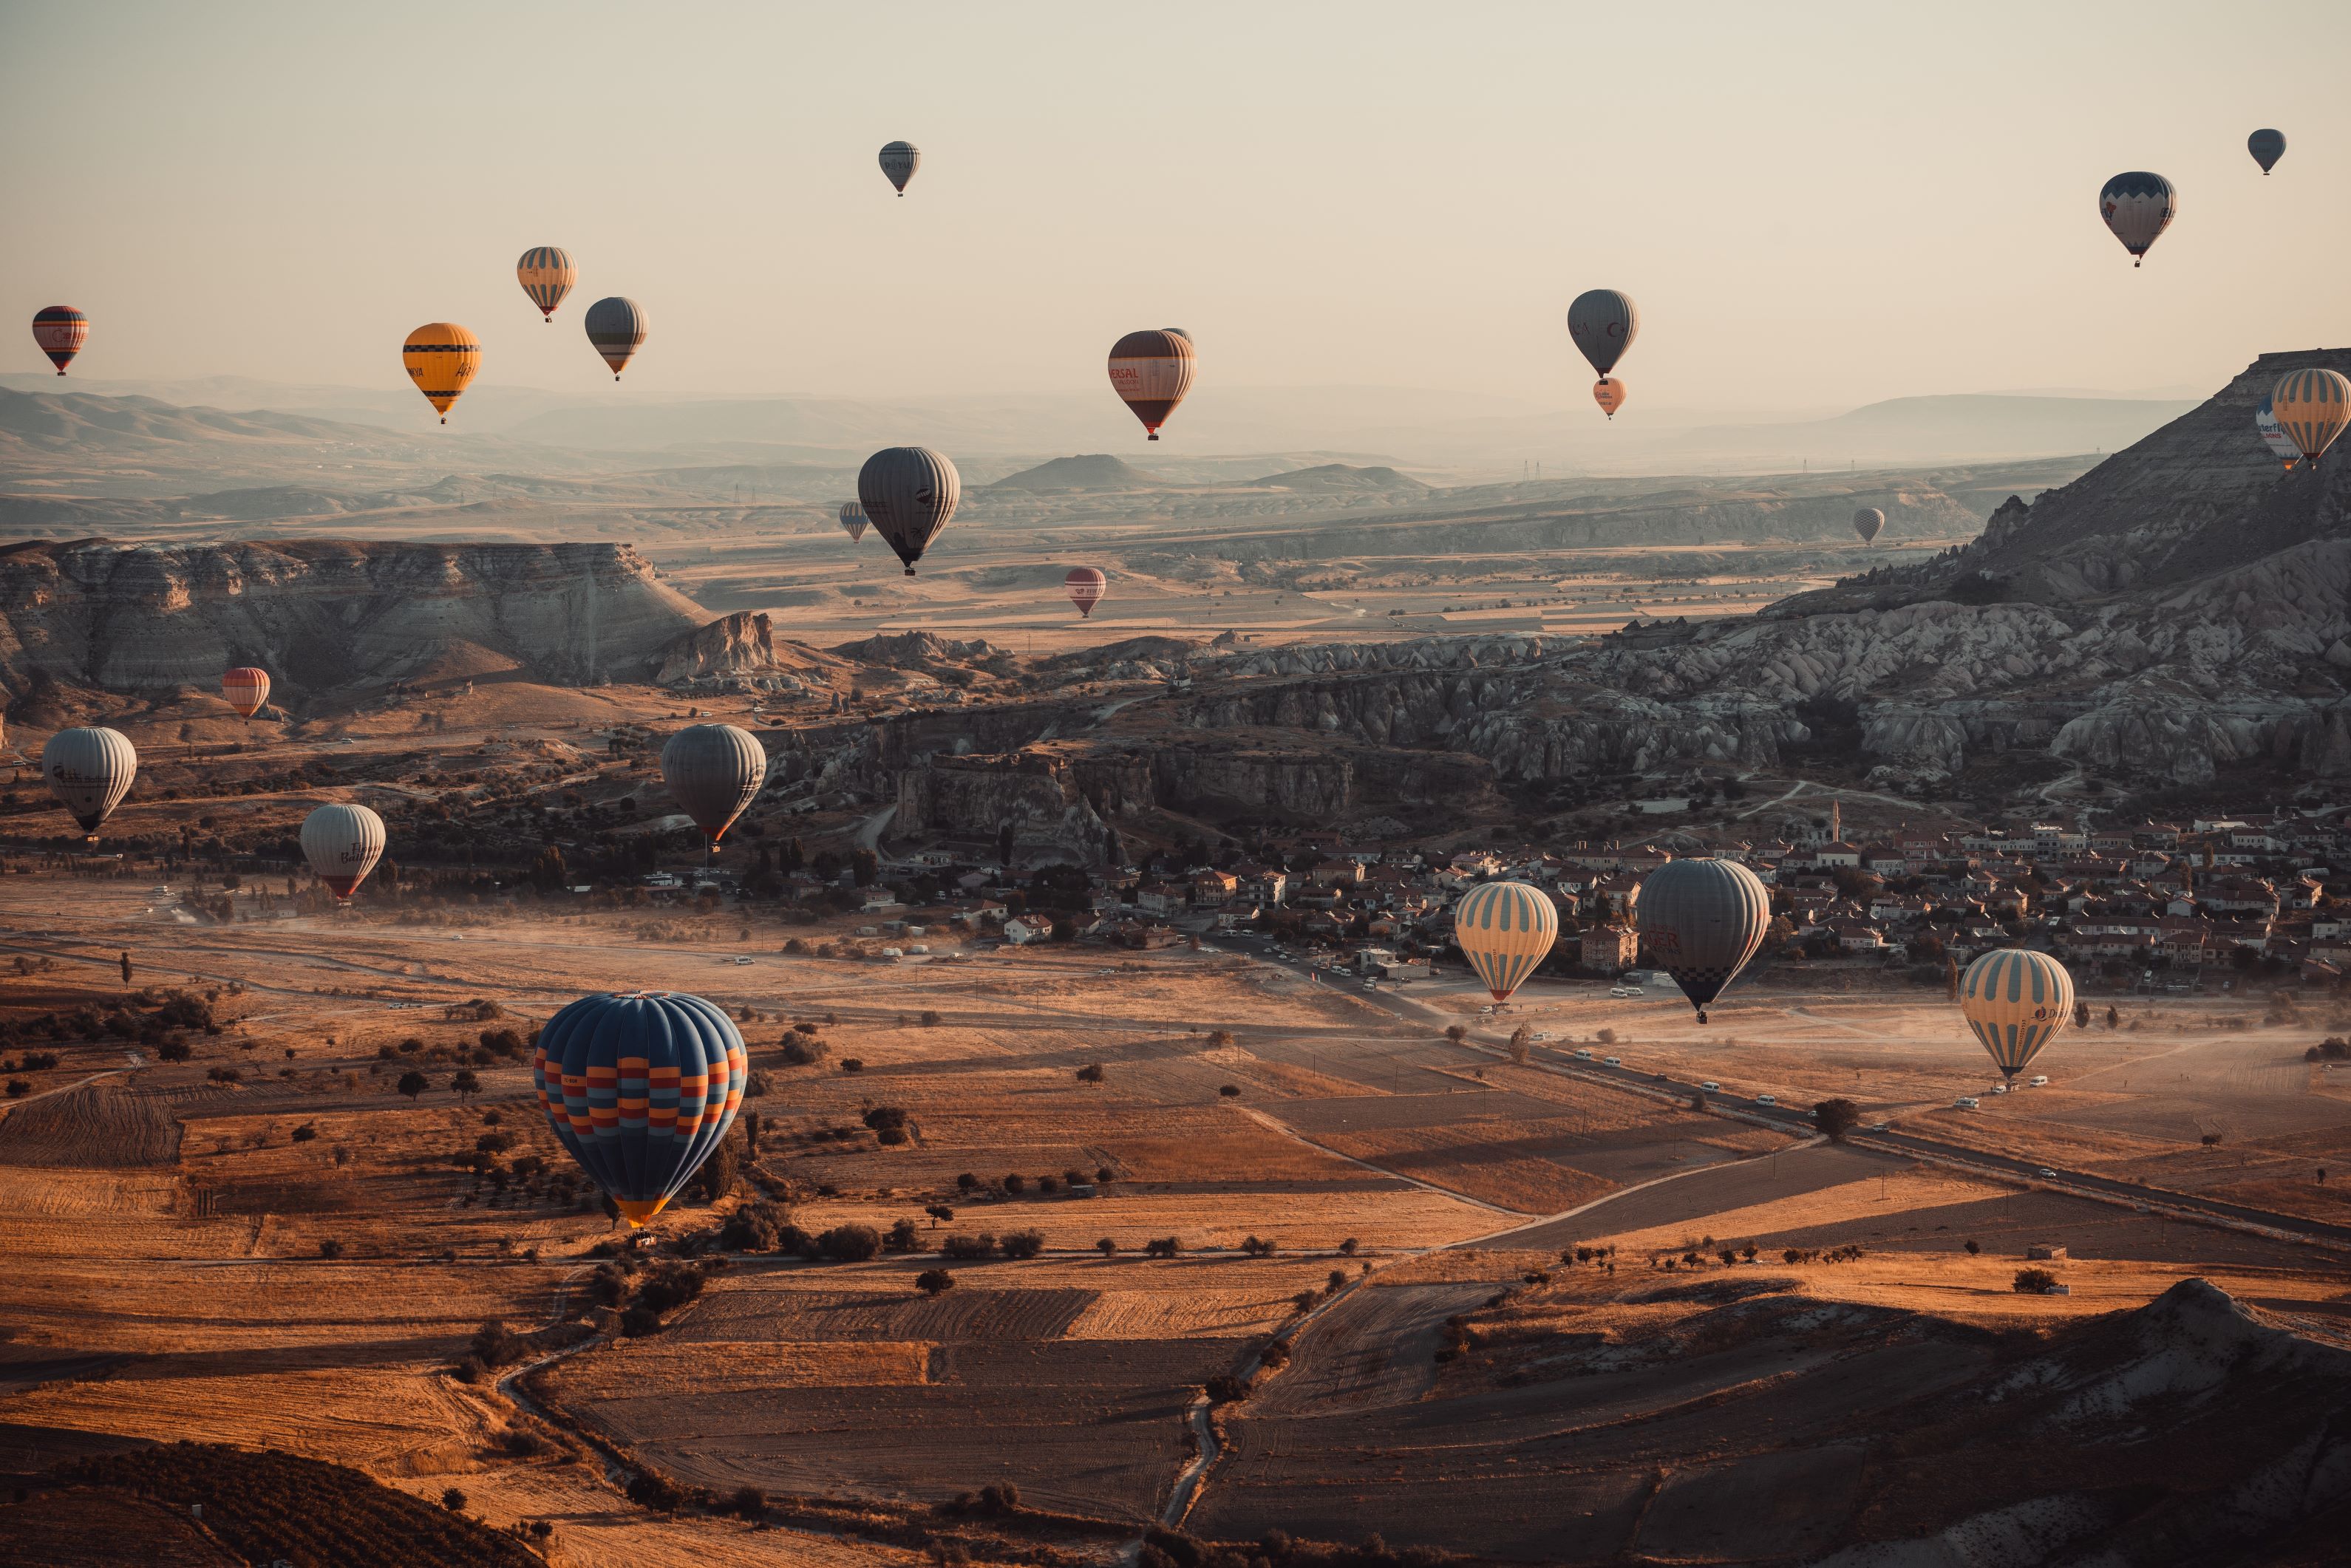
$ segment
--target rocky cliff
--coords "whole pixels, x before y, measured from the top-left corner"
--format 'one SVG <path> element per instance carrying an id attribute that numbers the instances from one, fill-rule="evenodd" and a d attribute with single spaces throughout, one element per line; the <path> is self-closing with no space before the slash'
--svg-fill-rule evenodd
<path id="1" fill-rule="evenodd" d="M 263 664 L 287 695 L 425 674 L 453 649 L 486 648 L 513 659 L 540 679 L 569 683 L 643 678 L 656 654 L 710 619 L 694 601 L 658 581 L 650 565 L 627 546 L 598 544 L 446 546 L 342 541 L 135 548 L 93 539 L 20 544 L 0 551 L 0 683 L 22 692 L 37 672 L 58 681 L 124 693 L 214 685 L 222 670 L 243 662 Z"/>

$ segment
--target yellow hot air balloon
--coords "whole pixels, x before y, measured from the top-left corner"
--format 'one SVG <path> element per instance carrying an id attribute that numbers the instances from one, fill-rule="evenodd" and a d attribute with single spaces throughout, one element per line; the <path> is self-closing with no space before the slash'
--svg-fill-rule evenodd
<path id="1" fill-rule="evenodd" d="M 1470 889 L 1455 906 L 1455 941 L 1498 1003 L 1506 1002 L 1533 973 L 1551 950 L 1558 931 L 1557 910 L 1548 894 L 1521 881 L 1483 883 Z"/>
<path id="2" fill-rule="evenodd" d="M 1959 985 L 1959 1005 L 1968 1024 L 2008 1080 L 2012 1082 L 2072 1017 L 2075 995 L 2069 972 L 2054 958 L 2044 953 L 2020 949 L 1996 949 L 1977 958 L 1963 974 Z"/>
<path id="3" fill-rule="evenodd" d="M 2272 415 L 2290 441 L 2314 464 L 2351 422 L 2351 380 L 2330 369 L 2305 369 L 2289 372 L 2277 382 L 2270 397 Z"/>
<path id="4" fill-rule="evenodd" d="M 460 397 L 481 366 L 481 341 L 468 329 L 454 323 L 437 322 L 420 327 L 408 335 L 402 349 L 403 365 L 414 383 L 446 422 L 446 413 Z"/>

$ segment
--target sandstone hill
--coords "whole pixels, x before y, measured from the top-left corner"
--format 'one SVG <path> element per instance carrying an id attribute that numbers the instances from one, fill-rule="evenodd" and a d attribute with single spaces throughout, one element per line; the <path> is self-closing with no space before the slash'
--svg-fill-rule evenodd
<path id="1" fill-rule="evenodd" d="M 1058 458 L 1021 471 L 984 487 L 995 491 L 1043 492 L 1070 491 L 1126 491 L 1170 487 L 1172 482 L 1134 467 L 1113 455 L 1098 454 Z"/>

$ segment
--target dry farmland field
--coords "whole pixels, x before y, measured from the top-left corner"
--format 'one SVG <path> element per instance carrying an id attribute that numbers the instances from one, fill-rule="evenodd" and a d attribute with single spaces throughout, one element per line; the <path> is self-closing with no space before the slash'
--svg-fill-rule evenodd
<path id="1" fill-rule="evenodd" d="M 1754 991 L 1698 1026 L 1682 1006 L 1567 985 L 1531 987 L 1518 1017 L 1543 1038 L 1521 1062 L 1455 979 L 1370 998 L 1210 944 L 1151 952 L 939 943 L 929 962 L 889 966 L 785 951 L 783 932 L 747 915 L 566 913 L 527 900 L 436 923 L 365 913 L 203 923 L 130 881 L 16 868 L 0 878 L 0 1057 L 16 1083 L 0 1120 L 0 1456 L 27 1476 L 184 1439 L 322 1459 L 434 1504 L 456 1488 L 468 1517 L 560 1563 L 913 1563 L 932 1556 L 1106 1563 L 1162 1521 L 1212 1540 L 1382 1538 L 1502 1561 L 1808 1561 L 1855 1542 L 1929 1535 L 2022 1486 L 1968 1402 L 1987 1386 L 2066 1388 L 2186 1389 L 2215 1356 L 2248 1367 L 2292 1416 L 2351 1385 L 2351 1255 L 2285 1230 L 2221 1228 L 1966 1166 L 1979 1149 L 2250 1205 L 2297 1222 L 2342 1218 L 2330 1162 L 2351 1178 L 2351 1094 L 2299 1053 L 2325 1019 L 2244 1020 L 2213 1000 L 2135 1003 L 2051 1053 L 2052 1086 L 1949 1113 L 1985 1076 L 1936 996 Z M 591 989 L 692 989 L 730 1009 L 752 1047 L 758 1135 L 724 1195 L 682 1198 L 632 1243 L 569 1171 L 534 1103 L 526 1060 L 491 1043 Z M 1574 1069 L 1572 1049 L 1599 1040 L 1632 1065 L 1798 1105 L 1835 1093 L 1951 1151 L 1946 1161 L 1841 1145 Z M 2216 1487 L 2272 1452 L 2200 1406 L 2168 1442 Z M 0 1541 L 92 1563 L 86 1530 L 49 1493 L 0 1514 Z M 1954 1458 L 1984 1478 L 1929 1506 L 1903 1490 L 1901 1467 Z M 870 1259 L 803 1257 L 790 1239 L 862 1227 L 900 1239 Z M 2027 1249 L 2053 1246 L 2067 1296 L 2016 1293 Z M 154 1562 L 209 1560 L 158 1521 Z M 903 1111 L 904 1141 L 883 1142 L 867 1113 Z M 89 1517 L 149 1518 L 116 1490 Z M 1907 1457 L 1872 1447 L 1870 1430 L 1908 1431 Z M 2158 1527 L 2116 1503 L 2116 1528 Z"/>

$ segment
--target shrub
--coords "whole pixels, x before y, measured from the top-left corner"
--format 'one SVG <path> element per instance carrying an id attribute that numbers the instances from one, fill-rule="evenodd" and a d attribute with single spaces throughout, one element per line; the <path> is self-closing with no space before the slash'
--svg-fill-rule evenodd
<path id="1" fill-rule="evenodd" d="M 762 1098 L 771 1092 L 774 1085 L 774 1076 L 771 1071 L 763 1067 L 750 1069 L 747 1076 L 745 1092 L 747 1098 Z"/>
<path id="2" fill-rule="evenodd" d="M 878 1133 L 885 1130 L 904 1128 L 908 1122 L 908 1114 L 904 1108 L 892 1105 L 877 1105 L 865 1112 L 862 1120 L 866 1127 Z"/>
<path id="3" fill-rule="evenodd" d="M 785 1036 L 781 1043 L 781 1057 L 787 1064 L 797 1066 L 810 1066 L 821 1062 L 829 1052 L 829 1045 L 811 1035 L 805 1035 L 795 1032 Z"/>
<path id="4" fill-rule="evenodd" d="M 1351 1237 L 1343 1240 L 1339 1245 L 1338 1249 L 1342 1255 L 1353 1258 L 1357 1254 L 1360 1244 L 1358 1239 Z"/>
<path id="5" fill-rule="evenodd" d="M 852 1057 L 843 1059 L 840 1064 L 841 1071 L 844 1073 L 851 1074 L 862 1073 L 866 1064 L 862 1059 Z"/>
<path id="6" fill-rule="evenodd" d="M 411 1071 L 402 1074 L 395 1085 L 397 1092 L 413 1101 L 430 1087 L 430 1081 L 421 1072 Z"/>
<path id="7" fill-rule="evenodd" d="M 664 1478 L 650 1473 L 635 1476 L 628 1484 L 626 1493 L 631 1501 L 653 1511 L 662 1512 L 674 1512 L 684 1499 L 679 1490 Z"/>
<path id="8" fill-rule="evenodd" d="M 1227 1098 L 1238 1098 L 1243 1091 L 1237 1085 L 1228 1083 L 1220 1086 L 1218 1091 L 1219 1096 Z"/>
<path id="9" fill-rule="evenodd" d="M 1026 1191 L 1027 1182 L 1025 1177 L 1016 1173 L 1008 1175 L 1003 1179 L 1003 1190 L 1008 1194 L 1015 1196 L 1022 1195 Z"/>
<path id="10" fill-rule="evenodd" d="M 1095 1244 L 1097 1249 L 1106 1258 L 1114 1257 L 1119 1249 L 1117 1241 L 1112 1238 L 1105 1237 L 1097 1240 Z"/>
<path id="11" fill-rule="evenodd" d="M 1103 1064 L 1097 1062 L 1084 1065 L 1076 1071 L 1075 1077 L 1081 1083 L 1097 1084 L 1103 1082 L 1106 1075 Z"/>
<path id="12" fill-rule="evenodd" d="M 976 1174 L 970 1172 L 959 1173 L 956 1179 L 956 1184 L 959 1191 L 968 1193 L 979 1188 L 980 1182 Z"/>
<path id="13" fill-rule="evenodd" d="M 343 1256 L 345 1249 L 344 1242 L 334 1239 L 328 1239 L 320 1241 L 319 1245 L 319 1254 L 322 1259 L 329 1260 L 337 1260 Z"/>
<path id="14" fill-rule="evenodd" d="M 485 1322 L 475 1332 L 469 1342 L 470 1354 L 486 1366 L 495 1368 L 511 1364 L 522 1359 L 528 1352 L 527 1342 L 498 1319 Z"/>
<path id="15" fill-rule="evenodd" d="M 1220 1374 L 1208 1378 L 1203 1387 L 1204 1395 L 1212 1405 L 1221 1405 L 1239 1402 L 1246 1399 L 1250 1392 L 1251 1385 L 1247 1379 L 1231 1375 Z"/>
<path id="16" fill-rule="evenodd" d="M 956 1281 L 952 1273 L 946 1270 L 935 1268 L 924 1270 L 916 1276 L 914 1283 L 925 1295 L 934 1298 L 954 1288 Z"/>
<path id="17" fill-rule="evenodd" d="M 1252 1233 L 1242 1241 L 1239 1249 L 1244 1255 L 1254 1258 L 1270 1257 L 1277 1251 L 1277 1244 L 1262 1239 Z"/>
<path id="18" fill-rule="evenodd" d="M 768 1505 L 764 1491 L 758 1487 L 747 1485 L 738 1488 L 728 1497 L 727 1504 L 728 1510 L 743 1519 L 758 1521 L 766 1515 Z"/>
<path id="19" fill-rule="evenodd" d="M 1268 1343 L 1259 1353 L 1260 1364 L 1269 1370 L 1278 1370 L 1286 1365 L 1290 1358 L 1290 1349 L 1284 1341 L 1274 1340 Z"/>
<path id="20" fill-rule="evenodd" d="M 1147 1257 L 1172 1259 L 1181 1252 L 1180 1238 L 1173 1237 L 1146 1240 L 1144 1250 Z"/>
<path id="21" fill-rule="evenodd" d="M 917 1249 L 919 1239 L 917 1228 L 910 1218 L 900 1218 L 894 1222 L 883 1240 L 884 1249 L 895 1253 L 909 1253 Z"/>
<path id="22" fill-rule="evenodd" d="M 1981 1251 L 1981 1245 L 1977 1239 L 1970 1239 L 1963 1243 L 1964 1250 L 1971 1257 L 1979 1255 Z"/>
<path id="23" fill-rule="evenodd" d="M 992 1233 L 982 1232 L 976 1235 L 951 1233 L 940 1241 L 939 1251 L 951 1260 L 968 1261 L 985 1260 L 997 1255 L 998 1240 Z"/>
<path id="24" fill-rule="evenodd" d="M 166 1062 L 183 1062 L 188 1061 L 192 1053 L 192 1047 L 183 1040 L 173 1038 L 164 1040 L 156 1046 L 156 1053 L 160 1060 Z"/>
<path id="25" fill-rule="evenodd" d="M 1860 1122 L 1860 1109 L 1851 1099 L 1833 1098 L 1820 1103 L 1814 1107 L 1815 1124 L 1819 1130 L 1833 1142 L 1841 1142 Z"/>
<path id="26" fill-rule="evenodd" d="M 1040 1231 L 1028 1229 L 1010 1233 L 1002 1238 L 999 1244 L 1002 1251 L 1007 1258 L 1018 1260 L 1030 1260 L 1038 1257 L 1043 1249 L 1045 1239 Z"/>
<path id="27" fill-rule="evenodd" d="M 1050 1174 L 1040 1176 L 1037 1179 L 1037 1187 L 1040 1194 L 1049 1196 L 1058 1192 L 1060 1186 L 1059 1178 Z"/>
<path id="28" fill-rule="evenodd" d="M 827 1260 L 851 1262 L 868 1261 L 878 1255 L 882 1247 L 882 1236 L 872 1227 L 857 1224 L 832 1227 L 816 1238 L 818 1253 Z"/>
<path id="29" fill-rule="evenodd" d="M 919 1022 L 925 1027 L 935 1027 L 942 1021 L 941 1014 L 934 1009 L 924 1009 L 919 1016 Z"/>
<path id="30" fill-rule="evenodd" d="M 469 1502 L 466 1494 L 460 1489 L 451 1487 L 444 1490 L 441 1497 L 442 1506 L 450 1512 L 464 1512 Z"/>
<path id="31" fill-rule="evenodd" d="M 2018 1270 L 2013 1277 L 2011 1288 L 2016 1293 L 2045 1293 L 2058 1282 L 2054 1274 L 2048 1270 L 2035 1268 L 2026 1268 Z"/>
<path id="32" fill-rule="evenodd" d="M 1447 1025 L 1444 1031 L 1445 1039 L 1458 1045 L 1467 1040 L 1468 1030 L 1465 1026 L 1458 1024 Z"/>

